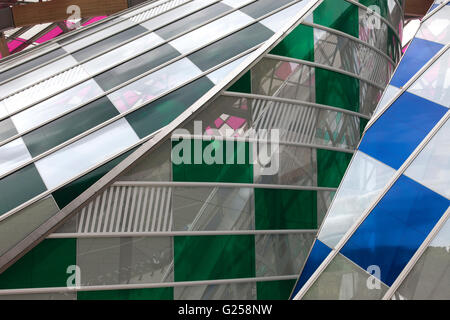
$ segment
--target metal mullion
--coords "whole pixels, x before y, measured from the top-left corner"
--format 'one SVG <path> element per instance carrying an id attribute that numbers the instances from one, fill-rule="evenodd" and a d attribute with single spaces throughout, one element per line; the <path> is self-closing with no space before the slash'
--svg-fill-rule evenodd
<path id="1" fill-rule="evenodd" d="M 44 82 L 69 70 L 83 65 L 88 62 L 127 44 L 145 36 L 186 17 L 193 13 L 202 10 L 210 6 L 205 6 L 170 22 L 164 25 L 154 29 L 148 30 L 143 33 L 130 38 L 125 41 L 120 43 L 81 61 L 72 66 L 61 70 L 37 82 L 20 89 L 1 98 L 0 101 L 20 93 L 34 86 Z M 204 25 L 204 24 L 201 24 L 185 31 L 166 40 L 165 40 L 159 44 L 144 51 L 131 56 L 122 61 L 118 61 L 106 70 L 96 72 L 83 80 L 76 82 L 67 88 L 59 90 L 55 93 L 45 98 L 39 100 L 11 114 L 12 115 L 20 111 L 22 111 L 32 106 L 48 99 L 85 81 L 93 78 L 98 75 L 114 68 L 119 65 L 131 60 L 141 55 L 164 45 L 175 39 L 195 30 Z M 22 76 L 22 75 L 33 71 L 66 56 L 71 55 L 69 52 L 68 54 L 61 56 L 55 58 L 42 65 L 38 66 L 14 77 Z M 220 18 L 219 16 L 208 20 L 205 24 L 206 24 Z M 0 82 L 0 86 L 7 82 L 14 80 L 13 78 Z M 218 0 L 211 5 L 218 3 L 223 0 Z M 230 13 L 240 9 L 234 9 L 229 11 Z M 162 13 L 169 12 L 167 11 Z"/>
<path id="2" fill-rule="evenodd" d="M 29 251 L 32 247 L 37 238 L 43 239 L 50 230 L 72 216 L 75 210 L 92 198 L 92 196 L 105 188 L 112 180 L 126 169 L 132 163 L 146 154 L 151 152 L 167 139 L 169 135 L 177 127 L 188 121 L 193 115 L 198 113 L 205 107 L 207 103 L 218 97 L 225 89 L 226 85 L 232 82 L 244 73 L 245 69 L 250 68 L 256 64 L 263 56 L 267 52 L 278 44 L 283 38 L 303 21 L 306 15 L 310 13 L 321 4 L 324 0 L 314 0 L 309 2 L 290 20 L 288 25 L 284 26 L 266 41 L 261 44 L 255 52 L 256 57 L 252 60 L 248 59 L 205 94 L 195 102 L 168 125 L 145 137 L 136 143 L 115 155 L 116 157 L 136 148 L 133 152 L 75 199 L 47 221 L 36 229 L 6 253 L 0 257 L 0 272 L 4 271 L 24 253 Z M 33 198 L 4 214 L 0 218 L 0 220 L 35 202 L 51 192 L 47 191 L 42 194 Z M 87 173 L 97 168 L 111 160 L 111 158 L 103 161 L 66 182 L 66 184 L 73 181 Z"/>
<path id="3" fill-rule="evenodd" d="M 152 216 L 153 211 L 154 213 L 153 206 L 154 202 L 153 201 L 155 192 L 155 188 L 151 188 L 150 191 L 150 196 L 148 208 L 146 212 L 147 212 L 146 217 L 145 228 L 144 230 L 148 232 L 149 231 L 150 223 Z"/>
<path id="4" fill-rule="evenodd" d="M 425 15 L 421 21 L 420 22 L 420 26 L 427 20 L 437 12 L 444 7 L 450 2 L 450 0 L 447 0 L 443 2 L 437 7 L 432 11 Z"/>
<path id="5" fill-rule="evenodd" d="M 267 54 L 266 57 L 267 58 L 275 60 L 279 60 L 283 61 L 292 62 L 313 67 L 318 68 L 326 69 L 334 72 L 339 73 L 358 79 L 367 83 L 381 90 L 385 90 L 385 86 L 380 85 L 373 81 L 362 77 L 356 74 L 339 68 L 334 67 L 315 62 L 308 61 L 300 59 L 281 56 L 271 54 Z"/>
<path id="6" fill-rule="evenodd" d="M 429 245 L 434 239 L 447 221 L 450 215 L 450 206 L 436 224 L 430 232 L 427 237 L 411 258 L 408 263 L 403 269 L 394 282 L 389 288 L 381 300 L 390 300 L 397 290 L 402 285 L 406 278 L 415 266 Z"/>
<path id="7" fill-rule="evenodd" d="M 45 43 L 46 46 L 50 46 L 55 43 L 58 47 L 42 53 L 32 58 L 34 59 L 57 49 L 62 48 L 62 45 L 58 42 L 64 39 L 66 37 L 61 37 L 56 40 L 56 38 L 49 41 Z M 119 14 L 123 14 L 123 12 L 129 9 L 134 10 L 139 9 L 136 5 L 135 7 L 129 8 L 120 12 L 116 15 L 112 15 L 102 20 L 100 20 L 93 24 L 89 25 L 89 27 L 95 26 L 105 22 L 107 22 L 119 17 L 120 18 Z M 194 0 L 188 1 L 178 6 L 174 7 L 169 10 L 160 13 L 147 19 L 116 32 L 111 35 L 112 36 L 135 26 L 143 22 L 147 21 L 171 10 L 179 7 Z M 89 36 L 101 31 L 130 19 L 135 15 L 124 19 L 100 29 L 83 36 Z M 67 36 L 71 36 L 76 34 L 87 29 L 80 28 L 73 33 L 67 33 Z M 150 8 L 147 10 L 151 10 L 159 6 L 162 6 L 167 3 L 174 0 L 167 0 L 167 1 Z M 67 45 L 81 39 L 77 38 L 63 44 Z M 76 50 L 75 52 L 100 41 L 102 41 L 98 40 L 86 46 Z M 11 69 L 17 66 L 19 64 L 16 64 L 2 71 L 3 72 Z M 27 62 L 33 59 L 30 59 L 25 61 L 21 61 L 21 63 Z M 34 69 L 31 69 L 26 72 L 32 71 Z M 4 83 L 5 82 L 0 82 L 0 85 Z M 145 6 L 144 2 L 142 6 Z M 20 59 L 20 56 L 16 57 Z M 47 65 L 44 64 L 40 66 Z M 137 15 L 141 13 L 137 13 Z M 53 62 L 53 60 L 50 61 Z"/>
<path id="8" fill-rule="evenodd" d="M 236 60 L 254 50 L 262 44 L 260 44 L 226 61 L 200 74 L 184 83 L 181 84 L 168 91 L 161 94 L 151 99 L 117 115 L 98 125 L 56 146 L 23 163 L 22 164 L 6 173 L 0 175 L 0 179 L 1 179 L 28 165 L 37 161 L 83 138 L 123 118 L 129 114 L 140 109 L 145 106 L 152 102 L 156 101 L 161 98 L 189 84 L 230 63 Z M 55 120 L 49 120 L 45 124 Z M 57 117 L 60 118 L 62 115 Z M 1 145 L 3 145 L 3 141 Z"/>
<path id="9" fill-rule="evenodd" d="M 146 187 L 145 186 L 145 190 L 143 198 L 142 213 L 142 217 L 140 222 L 139 231 L 142 232 L 144 231 L 144 225 L 147 215 L 147 203 L 149 199 L 148 200 L 148 195 L 150 188 Z M 149 204 L 150 206 L 152 205 L 150 204 Z"/>
<path id="10" fill-rule="evenodd" d="M 284 102 L 301 106 L 305 107 L 306 106 L 338 112 L 340 112 L 354 116 L 366 119 L 370 119 L 370 117 L 366 115 L 356 112 L 331 106 L 316 103 L 307 101 L 296 100 L 292 99 L 269 96 L 255 94 L 251 94 L 227 91 L 222 94 L 224 96 L 238 97 L 259 100 L 271 101 L 276 102 Z"/>
<path id="11" fill-rule="evenodd" d="M 370 119 L 365 128 L 363 134 L 364 135 L 367 130 L 379 119 L 402 94 L 408 90 L 410 86 L 424 74 L 448 49 L 450 47 L 450 43 L 440 49 L 432 59 L 431 59 L 412 77 L 408 81 L 399 91 L 379 112 Z M 400 64 L 401 60 L 397 66 L 397 69 Z M 397 70 L 393 73 L 395 74 Z"/>
<path id="12" fill-rule="evenodd" d="M 340 251 L 351 237 L 383 198 L 411 164 L 434 136 L 450 117 L 450 109 L 434 127 L 409 156 L 383 189 L 381 193 L 363 213 L 352 225 L 347 231 L 335 247 L 331 251 L 329 254 L 307 281 L 296 296 L 298 300 L 302 298 L 315 282 L 329 264 Z"/>

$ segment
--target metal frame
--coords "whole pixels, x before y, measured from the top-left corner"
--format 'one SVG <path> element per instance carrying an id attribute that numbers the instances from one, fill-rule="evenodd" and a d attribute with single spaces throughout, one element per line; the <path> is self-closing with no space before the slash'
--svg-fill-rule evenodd
<path id="1" fill-rule="evenodd" d="M 258 62 L 266 52 L 270 50 L 282 40 L 283 36 L 290 32 L 302 21 L 305 16 L 320 4 L 323 0 L 312 0 L 291 20 L 289 25 L 285 26 L 265 42 L 249 57 L 237 68 L 198 100 L 168 125 L 160 130 L 151 140 L 146 142 L 129 156 L 101 178 L 95 183 L 51 218 L 44 223 L 6 253 L 0 257 L 0 273 L 5 270 L 50 233 L 56 229 L 74 214 L 74 210 L 86 203 L 94 196 L 108 186 L 114 178 L 147 153 L 151 152 L 165 141 L 176 128 L 190 119 L 190 117 L 199 112 L 208 102 L 217 97 L 224 88 L 236 79 L 244 74 L 246 69 L 250 68 Z"/>
<path id="2" fill-rule="evenodd" d="M 398 169 L 394 175 L 383 189 L 381 193 L 377 198 L 364 212 L 348 230 L 335 247 L 331 249 L 330 253 L 319 266 L 307 281 L 295 297 L 296 300 L 301 299 L 314 283 L 333 259 L 340 251 L 354 233 L 369 215 L 372 211 L 391 188 L 406 170 L 428 143 L 445 123 L 450 117 L 450 109 L 428 134 L 405 161 L 402 166 Z"/>

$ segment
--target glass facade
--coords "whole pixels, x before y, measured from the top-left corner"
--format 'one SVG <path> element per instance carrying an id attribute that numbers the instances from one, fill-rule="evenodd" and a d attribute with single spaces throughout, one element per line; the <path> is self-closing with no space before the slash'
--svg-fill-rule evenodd
<path id="1" fill-rule="evenodd" d="M 33 72 L 39 75 L 2 80 L 0 103 L 0 146 L 2 163 L 0 167 L 0 228 L 10 226 L 21 229 L 17 234 L 0 233 L 0 252 L 6 252 L 57 214 L 71 208 L 72 217 L 0 276 L 0 299 L 14 297 L 14 289 L 40 289 L 35 298 L 94 299 L 288 299 L 303 264 L 311 273 L 331 250 L 330 240 L 315 241 L 317 232 L 351 160 L 363 132 L 400 58 L 401 9 L 397 1 L 376 1 L 381 8 L 380 29 L 374 32 L 366 22 L 370 3 L 338 0 L 179 1 L 172 0 L 128 10 L 115 18 L 57 41 L 59 48 L 6 67 L 13 74 L 24 64 L 40 59 Z M 395 170 L 386 169 L 372 153 L 360 150 L 360 172 L 369 167 L 373 171 L 351 186 L 372 200 Z M 160 143 L 117 175 L 98 193 L 88 187 L 97 185 L 134 151 L 144 150 L 154 136 Z M 363 273 L 346 257 L 332 269 L 337 282 L 341 273 L 350 271 L 364 283 Z M 71 266 L 79 267 L 81 288 L 67 295 Z M 357 213 L 351 216 L 327 237 L 334 239 Z M 20 217 L 32 215 L 37 219 L 24 229 Z M 430 111 L 430 126 L 438 120 L 441 109 Z M 354 212 L 364 210 L 364 201 L 354 200 Z M 311 263 L 306 258 L 312 246 L 317 259 Z M 346 292 L 344 296 L 363 295 L 358 281 L 355 293 Z M 59 288 L 62 292 L 45 295 L 45 288 Z M 82 198 L 90 200 L 81 205 L 71 206 Z M 98 290 L 86 290 L 90 286 L 103 286 Z M 203 101 L 215 89 L 215 97 Z M 116 285 L 127 285 L 126 289 L 117 290 Z M 42 207 L 49 208 L 43 217 Z M 189 113 L 184 122 L 177 121 Z"/>

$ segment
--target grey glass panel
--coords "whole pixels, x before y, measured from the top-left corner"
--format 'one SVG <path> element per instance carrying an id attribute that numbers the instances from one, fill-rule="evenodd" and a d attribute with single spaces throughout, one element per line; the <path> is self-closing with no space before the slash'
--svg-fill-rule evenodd
<path id="1" fill-rule="evenodd" d="M 174 299 L 177 300 L 256 300 L 256 285 L 253 281 L 248 283 L 235 283 L 220 285 L 205 285 L 201 286 L 179 287 L 174 287 Z"/>
<path id="2" fill-rule="evenodd" d="M 295 234 L 279 234 L 255 235 L 255 251 L 256 277 L 272 276 L 291 275 L 297 274 L 307 258 L 315 236 L 314 232 L 309 233 Z"/>
<path id="3" fill-rule="evenodd" d="M 44 222 L 56 213 L 57 213 L 59 209 L 51 196 L 40 200 L 0 222 L 0 255 L 1 255 L 11 248 L 33 231 Z"/>
<path id="4" fill-rule="evenodd" d="M 372 115 L 381 98 L 383 92 L 384 91 L 364 81 L 360 81 L 360 101 L 359 106 L 360 104 L 359 112 L 365 115 Z"/>
<path id="5" fill-rule="evenodd" d="M 141 55 L 98 75 L 94 78 L 102 88 L 106 91 L 137 76 L 146 72 L 180 55 L 181 54 L 168 44 L 162 46 Z"/>
<path id="6" fill-rule="evenodd" d="M 46 188 L 34 164 L 31 164 L 7 176 L 0 180 L 0 215 L 1 215 L 18 206 L 24 202 L 45 191 Z"/>
<path id="7" fill-rule="evenodd" d="M 303 297 L 304 300 L 356 300 L 377 300 L 382 298 L 388 288 L 387 286 L 340 254 L 333 259 L 310 288 Z"/>
<path id="8" fill-rule="evenodd" d="M 104 21 L 103 22 L 97 25 L 89 25 L 84 28 L 81 30 L 77 30 L 77 32 L 76 33 L 72 33 L 57 41 L 58 43 L 63 45 L 64 44 L 71 41 L 88 37 L 88 35 L 93 34 L 98 32 L 99 30 L 111 25 L 115 24 L 121 20 L 120 16 L 107 21 L 108 22 Z"/>
<path id="9" fill-rule="evenodd" d="M 18 133 L 17 132 L 16 128 L 15 128 L 13 123 L 10 118 L 8 118 L 1 121 L 0 122 L 0 142 L 7 139 L 12 136 L 13 136 Z"/>
<path id="10" fill-rule="evenodd" d="M 23 136 L 23 138 L 32 156 L 34 157 L 92 128 L 119 114 L 117 110 L 107 97 L 103 97 L 92 102 L 87 105 L 68 114 L 37 129 Z"/>
<path id="11" fill-rule="evenodd" d="M 447 221 L 422 255 L 398 289 L 397 293 L 402 298 L 418 300 L 427 300 L 450 299 L 450 224 L 450 220 Z"/>
<path id="12" fill-rule="evenodd" d="M 49 61 L 66 53 L 66 51 L 61 48 L 57 49 L 45 54 L 18 65 L 6 71 L 0 73 L 0 82 L 20 74 L 33 68 L 41 65 Z"/>
<path id="13" fill-rule="evenodd" d="M 172 243 L 172 238 L 164 237 L 129 238 L 124 237 L 122 238 L 102 238 L 78 239 L 77 244 L 77 263 L 81 270 L 81 285 L 98 285 L 127 284 L 148 283 L 169 282 L 173 281 L 173 273 L 170 266 L 173 260 Z"/>
<path id="14" fill-rule="evenodd" d="M 246 188 L 219 188 L 215 187 L 203 188 L 178 188 L 173 188 L 173 208 L 174 230 L 178 231 L 197 230 L 250 230 L 254 229 L 253 211 L 253 190 Z"/>
<path id="15" fill-rule="evenodd" d="M 94 44 L 88 46 L 72 54 L 79 62 L 93 56 L 108 49 L 133 37 L 143 33 L 147 31 L 147 29 L 139 25 L 136 25 L 126 30 L 114 35 L 100 41 Z"/>
<path id="16" fill-rule="evenodd" d="M 231 9 L 231 8 L 226 5 L 222 3 L 216 3 L 216 4 L 201 10 L 186 17 L 157 30 L 154 32 L 166 40 L 174 36 L 192 28 L 198 25 Z"/>
<path id="17" fill-rule="evenodd" d="M 321 226 L 326 214 L 327 213 L 329 208 L 336 193 L 336 191 L 318 191 L 317 194 L 317 226 Z"/>
<path id="18" fill-rule="evenodd" d="M 24 294 L 18 294 L 4 295 L 0 295 L 0 300 L 77 300 L 77 296 L 76 292 L 66 292 L 62 293 L 46 293 Z"/>
<path id="19" fill-rule="evenodd" d="M 245 7 L 241 9 L 241 11 L 247 14 L 256 19 L 279 8 L 288 3 L 292 2 L 292 0 L 280 0 L 276 1 L 270 0 L 260 0 Z"/>
<path id="20" fill-rule="evenodd" d="M 255 23 L 204 48 L 188 56 L 190 60 L 194 62 L 203 72 L 233 57 L 238 54 L 259 44 L 271 37 L 273 33 L 271 30 L 259 23 Z"/>
<path id="21" fill-rule="evenodd" d="M 367 18 L 366 10 L 362 8 L 359 8 L 359 38 L 365 42 L 379 49 L 384 53 L 388 54 L 387 43 L 388 45 L 388 28 L 387 24 L 380 20 L 378 24 L 374 27 L 372 20 Z"/>

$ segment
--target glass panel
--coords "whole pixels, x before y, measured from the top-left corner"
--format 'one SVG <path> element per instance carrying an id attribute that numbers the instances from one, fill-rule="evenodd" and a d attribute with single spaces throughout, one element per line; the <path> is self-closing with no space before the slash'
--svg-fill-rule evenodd
<path id="1" fill-rule="evenodd" d="M 11 210 L 47 190 L 34 164 L 31 164 L 5 177 L 0 180 L 0 215 L 1 215 Z"/>
<path id="2" fill-rule="evenodd" d="M 388 41 L 388 26 L 380 19 L 376 22 L 380 22 L 374 26 L 374 22 L 372 19 L 368 19 L 367 11 L 362 8 L 358 8 L 359 14 L 359 38 L 365 42 L 379 49 L 384 53 L 388 54 L 388 47 L 387 49 Z M 396 61 L 395 59 L 392 60 Z"/>
<path id="3" fill-rule="evenodd" d="M 241 11 L 252 17 L 256 19 L 281 7 L 286 4 L 287 4 L 293 1 L 291 0 L 280 0 L 276 1 L 268 0 L 259 0 L 241 9 Z"/>
<path id="4" fill-rule="evenodd" d="M 325 269 L 303 297 L 302 299 L 307 300 L 380 300 L 388 289 L 386 285 L 375 279 L 368 273 L 361 269 L 343 256 L 338 254 Z"/>
<path id="5" fill-rule="evenodd" d="M 267 189 L 257 188 L 255 191 L 255 225 L 257 230 L 286 229 L 317 229 L 317 196 L 316 191 L 293 190 Z"/>
<path id="6" fill-rule="evenodd" d="M 405 172 L 405 174 L 433 190 L 450 199 L 450 160 L 448 156 L 448 153 L 450 149 L 450 122 L 448 119 L 445 124 L 441 128 L 415 159 Z"/>
<path id="7" fill-rule="evenodd" d="M 408 89 L 408 91 L 424 98 L 450 108 L 450 73 L 449 69 L 450 63 L 450 50 L 447 50 L 444 54 L 425 71 Z M 450 9 L 450 5 L 446 7 Z"/>
<path id="8" fill-rule="evenodd" d="M 257 296 L 258 300 L 288 300 L 291 292 L 295 284 L 295 279 L 290 280 L 282 280 L 261 282 L 257 282 Z"/>
<path id="9" fill-rule="evenodd" d="M 255 239 L 253 235 L 215 235 L 213 236 L 178 236 L 174 237 L 174 251 L 175 281 L 190 281 L 241 278 L 251 278 L 255 277 Z M 191 262 L 196 260 L 196 264 Z"/>
<path id="10" fill-rule="evenodd" d="M 260 21 L 260 23 L 275 32 L 276 32 L 289 22 L 291 22 L 294 17 L 307 5 L 309 1 L 302 1 L 297 3 L 270 16 Z M 284 4 L 283 1 L 276 1 L 280 8 Z M 248 14 L 253 16 L 256 12 L 248 12 Z M 267 1 L 267 3 L 273 3 L 273 1 Z M 246 8 L 242 9 L 245 13 Z M 251 5 L 247 7 L 248 9 Z"/>
<path id="11" fill-rule="evenodd" d="M 217 84 L 225 78 L 233 71 L 252 54 L 248 54 L 236 60 L 220 68 L 215 71 L 208 74 L 207 77 L 215 84 Z"/>
<path id="12" fill-rule="evenodd" d="M 355 5 L 344 0 L 334 0 L 332 1 L 325 1 L 321 3 L 317 9 L 315 9 L 313 13 L 314 17 L 314 23 L 316 23 L 328 27 L 341 31 L 358 38 L 358 7 Z"/>
<path id="13" fill-rule="evenodd" d="M 189 59 L 193 62 L 203 71 L 205 71 L 257 45 L 270 38 L 273 34 L 273 32 L 259 23 L 255 23 L 247 27 L 209 45 L 189 55 Z M 206 34 L 203 39 L 210 40 L 210 36 L 211 30 L 206 30 Z M 192 42 L 197 40 L 188 40 Z M 205 44 L 210 41 L 204 41 Z M 221 26 L 221 30 L 225 29 Z"/>
<path id="14" fill-rule="evenodd" d="M 0 255 L 4 254 L 4 253 L 22 240 L 39 226 L 59 211 L 58 207 L 51 196 L 34 203 L 22 210 L 17 212 L 4 220 L 0 221 Z"/>
<path id="15" fill-rule="evenodd" d="M 383 90 L 376 87 L 363 81 L 360 81 L 360 108 L 359 112 L 365 115 L 371 116 L 379 102 L 383 93 Z M 369 121 L 366 119 L 362 119 L 360 120 Z"/>
<path id="16" fill-rule="evenodd" d="M 247 283 L 234 283 L 219 285 L 203 285 L 187 287 L 174 287 L 174 299 L 177 300 L 256 300 L 256 285 L 252 282 Z"/>
<path id="17" fill-rule="evenodd" d="M 300 59 L 310 61 L 314 61 L 314 36 L 313 34 L 314 28 L 312 27 L 300 24 L 293 30 L 286 35 L 280 43 L 276 45 L 276 47 L 271 50 L 270 54 Z M 285 65 L 282 74 L 286 74 L 290 68 L 287 68 Z M 286 63 L 283 64 L 289 64 L 293 66 L 298 64 L 284 62 Z M 256 67 L 262 63 L 260 62 L 265 60 L 263 58 Z M 307 16 L 312 18 L 312 15 Z"/>
<path id="18" fill-rule="evenodd" d="M 340 252 L 366 270 L 369 266 L 376 265 L 380 270 L 380 280 L 390 286 L 419 247 L 450 204 L 450 201 L 417 183 L 405 176 L 401 176 L 380 201 L 347 242 Z"/>
<path id="19" fill-rule="evenodd" d="M 17 131 L 12 121 L 8 118 L 0 121 L 0 142 L 1 142 L 17 134 Z M 1 105 L 0 107 L 1 109 Z"/>
<path id="20" fill-rule="evenodd" d="M 388 85 L 383 94 L 383 95 L 374 112 L 374 117 L 383 111 L 386 107 L 391 101 L 400 91 L 400 89 L 391 85 Z"/>
<path id="21" fill-rule="evenodd" d="M 353 154 L 349 153 L 322 149 L 317 149 L 317 185 L 320 187 L 326 187 L 337 188 L 339 185 L 351 160 Z"/>
<path id="22" fill-rule="evenodd" d="M 102 97 L 70 113 L 24 135 L 23 138 L 32 156 L 34 157 L 58 145 L 63 143 L 108 120 L 119 114 L 114 106 L 107 97 Z"/>
<path id="23" fill-rule="evenodd" d="M 78 295 L 74 292 L 65 292 L 63 293 L 44 293 L 26 294 L 0 295 L 0 300 L 41 300 L 39 301 L 46 300 L 76 300 Z"/>
<path id="24" fill-rule="evenodd" d="M 118 238 L 88 238 L 78 239 L 77 244 L 77 263 L 81 271 L 81 286 L 98 285 L 129 284 L 171 282 L 173 281 L 173 272 L 171 266 L 173 260 L 172 247 L 172 238 L 168 237 L 145 237 L 139 238 L 122 237 Z"/>
<path id="25" fill-rule="evenodd" d="M 18 138 L 4 145 L 0 146 L 0 176 L 6 173 L 12 169 L 17 167 L 31 159 L 30 154 L 22 138 Z"/>
<path id="26" fill-rule="evenodd" d="M 360 150 L 396 169 L 400 167 L 430 131 L 448 110 L 447 108 L 441 106 L 412 94 L 404 92 L 383 114 L 366 132 L 364 137 L 359 147 Z"/>
<path id="27" fill-rule="evenodd" d="M 108 95 L 108 96 L 120 112 L 123 112 L 143 103 L 186 82 L 201 73 L 200 69 L 187 58 L 184 58 L 171 64 L 136 81 Z"/>
<path id="28" fill-rule="evenodd" d="M 120 290 L 88 291 L 79 291 L 77 294 L 77 300 L 173 300 L 173 288 L 146 288 L 144 289 L 124 289 Z"/>
<path id="29" fill-rule="evenodd" d="M 355 155 L 351 164 L 342 182 L 318 236 L 321 241 L 333 249 L 344 235 L 354 223 L 378 197 L 388 182 L 395 174 L 395 170 L 359 151 Z"/>
<path id="30" fill-rule="evenodd" d="M 138 137 L 125 119 L 121 119 L 49 155 L 36 162 L 36 166 L 41 174 L 48 189 L 52 189 L 83 173 L 91 167 L 103 161 L 139 141 Z"/>
<path id="31" fill-rule="evenodd" d="M 150 33 L 137 39 L 127 43 L 117 48 L 87 62 L 82 65 L 85 70 L 92 75 L 103 70 L 108 69 L 118 62 L 127 60 L 131 57 L 138 54 L 148 50 L 162 43 L 164 41 L 159 36 L 154 33 Z"/>
<path id="32" fill-rule="evenodd" d="M 213 18 L 218 16 L 223 13 L 230 10 L 231 8 L 223 3 L 219 2 L 187 16 L 155 31 L 156 34 L 162 38 L 167 40 L 171 38 L 205 22 Z"/>
<path id="33" fill-rule="evenodd" d="M 288 234 L 255 235 L 255 239 L 256 243 L 255 248 L 256 277 L 274 276 L 289 275 L 296 275 L 299 269 L 305 262 L 315 237 L 315 232 L 310 233 Z M 291 291 L 294 284 L 292 284 Z"/>
<path id="34" fill-rule="evenodd" d="M 101 89 L 94 80 L 88 80 L 49 99 L 44 101 L 13 116 L 11 118 L 19 132 L 24 132 L 41 124 L 63 113 L 73 109 L 80 105 L 85 103 L 91 99 L 103 93 Z"/>
<path id="35" fill-rule="evenodd" d="M 175 187 L 173 191 L 172 199 L 173 203 L 173 228 L 177 231 L 218 230 L 254 230 L 253 190 L 248 188 L 220 188 L 216 187 L 198 188 L 190 188 Z"/>
<path id="36" fill-rule="evenodd" d="M 450 284 L 450 220 L 447 221 L 432 241 L 398 289 L 397 293 L 400 293 L 403 298 L 418 300 L 446 300 L 450 299 L 450 294 L 449 290 Z"/>
<path id="37" fill-rule="evenodd" d="M 240 11 L 236 11 L 186 34 L 168 43 L 171 45 L 183 54 L 189 53 L 193 50 L 213 41 L 253 21 L 254 20 Z"/>
<path id="38" fill-rule="evenodd" d="M 416 37 L 440 43 L 444 45 L 450 43 L 450 31 L 449 33 L 450 25 L 450 6 L 444 5 L 438 12 L 434 13 L 432 17 L 422 23 L 420 28 L 416 35 Z"/>

